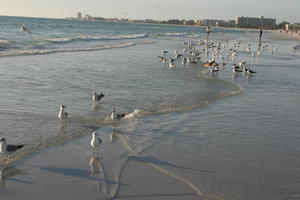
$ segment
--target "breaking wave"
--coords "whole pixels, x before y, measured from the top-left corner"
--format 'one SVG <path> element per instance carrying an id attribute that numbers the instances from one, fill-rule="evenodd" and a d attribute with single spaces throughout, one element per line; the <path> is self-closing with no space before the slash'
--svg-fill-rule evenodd
<path id="1" fill-rule="evenodd" d="M 73 37 L 57 38 L 48 38 L 44 39 L 45 41 L 58 44 L 67 43 L 78 41 L 94 41 L 111 40 L 116 40 L 131 39 L 135 39 L 146 38 L 147 36 L 147 34 L 130 34 L 126 35 L 110 36 L 85 36 L 87 35 Z"/>
<path id="2" fill-rule="evenodd" d="M 156 37 L 177 37 L 189 35 L 187 34 L 189 33 L 179 32 L 170 33 L 172 32 L 168 33 L 159 33 L 151 34 L 151 36 Z"/>
<path id="3" fill-rule="evenodd" d="M 88 51 L 92 51 L 108 49 L 121 48 L 130 47 L 136 45 L 136 43 L 132 42 L 125 42 L 127 43 L 111 44 L 107 44 L 99 45 L 91 47 L 78 47 L 61 48 L 43 49 L 24 49 L 12 50 L 0 52 L 0 57 L 11 56 L 30 55 L 35 55 L 46 54 L 64 52 L 71 52 Z"/>
<path id="4" fill-rule="evenodd" d="M 9 45 L 9 41 L 4 39 L 0 39 L 0 48 L 3 47 L 5 47 Z"/>

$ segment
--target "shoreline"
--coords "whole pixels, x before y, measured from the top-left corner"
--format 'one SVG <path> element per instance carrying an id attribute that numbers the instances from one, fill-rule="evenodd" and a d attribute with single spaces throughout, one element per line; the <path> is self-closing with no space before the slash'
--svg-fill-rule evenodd
<path id="1" fill-rule="evenodd" d="M 284 148 L 286 144 L 279 143 L 281 135 L 272 136 L 272 134 L 263 134 L 278 130 L 278 126 L 273 126 L 277 121 L 279 111 L 274 109 L 284 106 L 288 109 L 294 105 L 282 100 L 285 87 L 279 91 L 269 86 L 277 82 L 268 83 L 279 72 L 263 65 L 257 67 L 258 75 L 231 77 L 231 71 L 222 72 L 225 77 L 240 88 L 245 88 L 245 94 L 216 101 L 203 109 L 194 109 L 189 111 L 152 115 L 119 123 L 85 127 L 84 134 L 79 137 L 28 155 L 5 168 L 1 169 L 1 184 L 0 191 L 2 199 L 29 199 L 33 200 L 42 199 L 84 199 L 88 200 L 105 199 L 157 199 L 172 200 L 187 199 L 191 200 L 222 199 L 249 199 L 237 197 L 247 195 L 253 199 L 261 197 L 265 199 L 276 196 L 276 192 L 292 194 L 293 188 L 286 178 L 294 171 L 279 163 L 286 163 L 297 160 L 293 158 L 285 160 L 294 154 Z M 92 130 L 97 130 L 102 140 L 100 153 L 94 153 L 90 145 Z M 60 130 L 62 134 L 71 133 L 66 127 L 62 126 Z M 280 151 L 286 153 L 279 157 L 277 150 L 281 147 Z M 275 182 L 274 187 L 269 187 L 270 180 Z M 234 35 L 254 35 L 242 32 Z M 289 190 L 282 189 L 279 185 L 285 185 Z M 279 172 L 282 177 L 272 178 Z M 94 56 L 97 62 L 103 60 Z M 293 75 L 293 71 L 283 76 Z M 274 34 L 269 32 L 265 38 Z M 279 166 L 270 170 L 270 166 Z M 294 99 L 290 97 L 286 99 L 290 101 Z M 284 128 L 291 124 L 283 124 Z M 260 160 L 266 160 L 267 165 Z M 215 81 L 212 76 L 207 77 Z M 265 124 L 270 125 L 264 129 Z M 155 45 L 154 52 L 158 49 Z M 289 141 L 287 136 L 284 141 Z M 267 188 L 266 192 L 260 192 Z M 283 44 L 289 42 L 279 42 Z M 270 77 L 266 77 L 267 72 Z M 273 95 L 279 93 L 277 97 Z M 283 199 L 281 193 L 279 197 Z"/>
<path id="2" fill-rule="evenodd" d="M 278 30 L 276 31 L 272 31 L 274 34 L 268 38 L 275 40 L 285 40 L 300 41 L 300 32 L 297 33 L 289 31 L 289 32 Z"/>

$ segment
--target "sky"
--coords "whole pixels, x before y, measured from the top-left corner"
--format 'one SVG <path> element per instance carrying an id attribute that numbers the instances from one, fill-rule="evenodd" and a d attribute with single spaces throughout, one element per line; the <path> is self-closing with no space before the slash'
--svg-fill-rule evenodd
<path id="1" fill-rule="evenodd" d="M 77 12 L 82 12 L 83 15 L 89 14 L 95 17 L 116 18 L 145 19 L 167 20 L 168 19 L 219 19 L 226 20 L 235 19 L 236 16 L 245 16 L 254 17 L 263 16 L 267 18 L 276 18 L 278 23 L 285 21 L 293 23 L 300 22 L 300 0 L 0 0 L 0 15 L 37 17 L 56 18 L 75 17 Z"/>

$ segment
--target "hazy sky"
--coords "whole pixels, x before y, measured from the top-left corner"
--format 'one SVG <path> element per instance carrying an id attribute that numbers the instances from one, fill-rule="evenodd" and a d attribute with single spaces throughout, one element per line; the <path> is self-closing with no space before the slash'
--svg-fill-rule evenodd
<path id="1" fill-rule="evenodd" d="M 87 14 L 98 17 L 110 17 L 138 19 L 143 19 L 147 18 L 156 19 L 204 19 L 208 18 L 229 20 L 241 15 L 254 17 L 263 16 L 272 18 L 276 17 L 278 22 L 287 21 L 292 22 L 300 22 L 300 0 L 0 0 L 0 15 L 24 16 L 39 17 L 61 18 L 75 16 L 79 10 L 83 15 Z"/>

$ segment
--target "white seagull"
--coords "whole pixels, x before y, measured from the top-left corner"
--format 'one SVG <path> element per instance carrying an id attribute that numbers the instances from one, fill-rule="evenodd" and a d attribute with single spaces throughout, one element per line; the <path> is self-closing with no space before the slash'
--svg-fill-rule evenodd
<path id="1" fill-rule="evenodd" d="M 66 106 L 62 105 L 60 106 L 60 110 L 58 116 L 58 117 L 60 120 L 67 119 L 68 118 L 68 114 L 65 110 Z"/>
<path id="2" fill-rule="evenodd" d="M 16 151 L 24 146 L 23 144 L 21 145 L 11 145 L 6 143 L 6 139 L 4 138 L 3 137 L 0 141 L 0 153 L 4 154 L 8 154 L 12 153 Z M 11 156 L 9 156 L 10 161 L 11 160 Z"/>
<path id="3" fill-rule="evenodd" d="M 115 111 L 115 109 L 112 109 L 111 116 L 111 120 L 116 120 L 117 119 L 118 120 L 124 118 L 126 114 L 124 113 L 120 114 L 116 114 Z"/>
<path id="4" fill-rule="evenodd" d="M 92 136 L 91 143 L 90 143 L 94 151 L 95 151 L 96 148 L 99 148 L 102 142 L 102 141 L 99 137 L 99 136 L 95 130 L 92 134 Z"/>
<path id="5" fill-rule="evenodd" d="M 93 101 L 95 102 L 99 102 L 105 95 L 103 93 L 99 94 L 96 93 L 98 92 L 94 92 L 93 97 Z"/>

